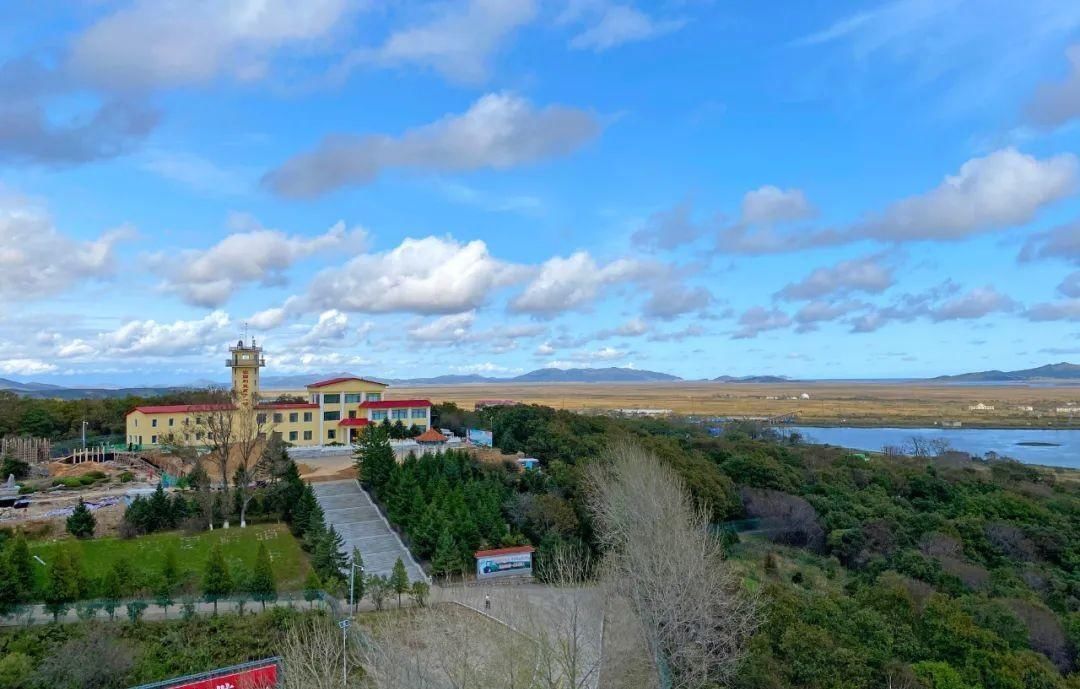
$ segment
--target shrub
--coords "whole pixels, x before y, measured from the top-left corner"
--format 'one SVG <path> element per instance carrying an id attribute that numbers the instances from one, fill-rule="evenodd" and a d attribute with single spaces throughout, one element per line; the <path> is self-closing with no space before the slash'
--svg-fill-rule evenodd
<path id="1" fill-rule="evenodd" d="M 124 472 L 120 474 L 120 482 L 125 483 L 133 481 L 134 477 L 133 473 L 128 471 L 124 471 Z"/>

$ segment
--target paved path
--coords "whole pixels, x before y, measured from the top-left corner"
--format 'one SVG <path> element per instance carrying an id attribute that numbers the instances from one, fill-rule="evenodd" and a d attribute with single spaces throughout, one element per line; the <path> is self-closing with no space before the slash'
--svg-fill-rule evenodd
<path id="1" fill-rule="evenodd" d="M 405 565 L 410 581 L 429 580 L 407 549 L 366 493 L 355 480 L 311 483 L 325 516 L 328 527 L 332 525 L 341 536 L 345 544 L 345 555 L 350 554 L 354 546 L 360 549 L 366 574 L 389 576 L 396 561 L 400 557 Z"/>

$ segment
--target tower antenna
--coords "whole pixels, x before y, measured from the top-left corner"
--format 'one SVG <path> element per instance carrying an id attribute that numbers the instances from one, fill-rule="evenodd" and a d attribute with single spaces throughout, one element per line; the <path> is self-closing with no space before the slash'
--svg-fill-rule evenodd
<path id="1" fill-rule="evenodd" d="M 246 342 L 248 338 L 248 324 L 245 320 L 242 324 L 242 341 Z"/>

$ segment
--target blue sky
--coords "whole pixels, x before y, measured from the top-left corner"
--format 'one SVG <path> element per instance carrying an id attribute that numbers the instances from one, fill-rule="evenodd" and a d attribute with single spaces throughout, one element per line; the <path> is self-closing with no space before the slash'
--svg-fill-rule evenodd
<path id="1" fill-rule="evenodd" d="M 234 0 L 50 2 L 0 7 L 0 377 L 114 386 L 224 377 L 223 349 L 247 327 L 268 349 L 269 374 L 342 371 L 391 377 L 477 372 L 502 377 L 544 366 L 635 366 L 693 378 L 768 373 L 802 377 L 907 377 L 1080 359 L 1080 6 L 1052 0 L 730 3 L 701 0 L 479 0 L 412 2 Z"/>

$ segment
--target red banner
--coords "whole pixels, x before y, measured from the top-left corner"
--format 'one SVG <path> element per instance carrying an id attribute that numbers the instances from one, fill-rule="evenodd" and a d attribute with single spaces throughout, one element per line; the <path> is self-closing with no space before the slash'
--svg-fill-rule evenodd
<path id="1" fill-rule="evenodd" d="M 277 664 L 253 668 L 212 678 L 191 681 L 169 686 L 168 689 L 270 689 L 277 686 Z"/>

